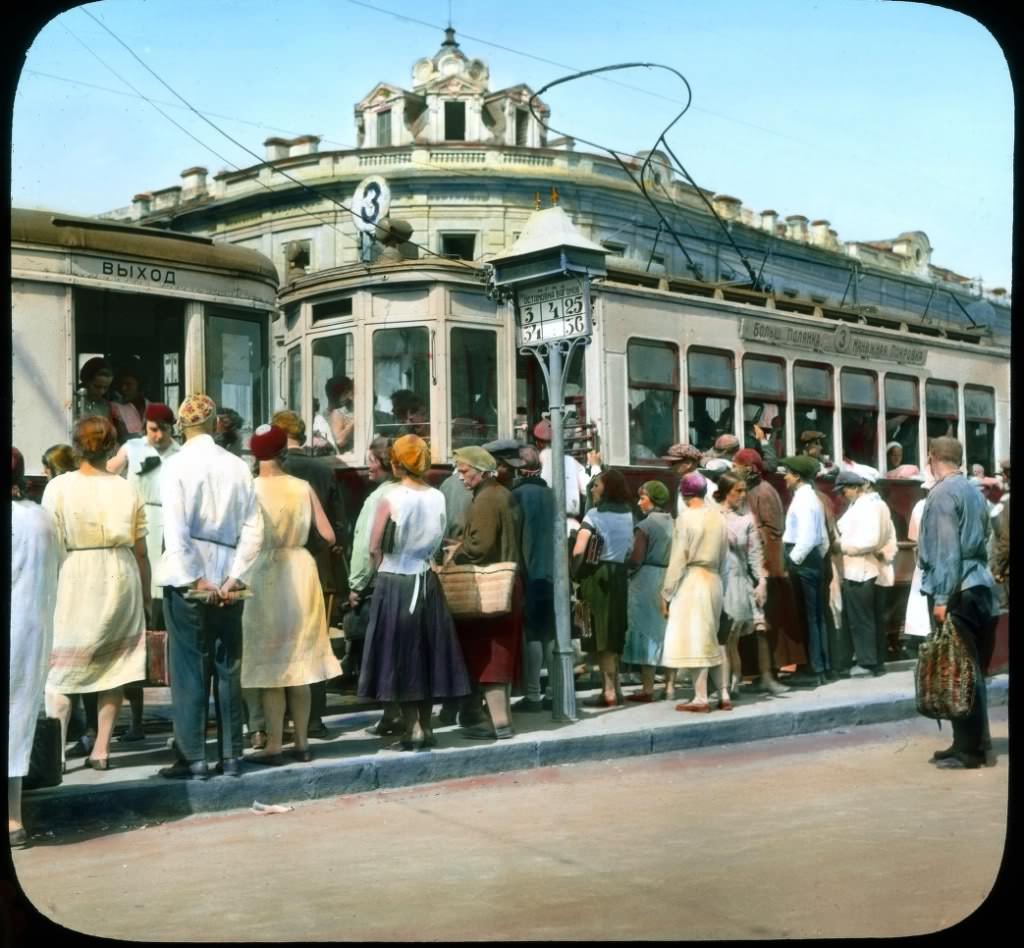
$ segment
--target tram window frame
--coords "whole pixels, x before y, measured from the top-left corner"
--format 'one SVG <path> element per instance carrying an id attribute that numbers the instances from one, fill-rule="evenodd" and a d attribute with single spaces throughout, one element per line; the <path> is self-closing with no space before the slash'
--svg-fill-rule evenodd
<path id="1" fill-rule="evenodd" d="M 498 343 L 496 330 L 474 326 L 452 325 L 449 332 L 448 358 L 449 362 L 449 385 L 448 406 L 452 449 L 482 444 L 496 439 L 498 435 L 499 399 L 497 379 L 498 365 Z M 480 349 L 469 344 L 472 339 L 479 340 L 486 336 L 490 336 L 486 362 L 480 363 Z M 475 413 L 482 408 L 493 408 L 493 420 Z M 477 404 L 480 399 L 490 396 L 492 406 Z M 481 381 L 485 390 L 474 394 L 473 389 L 480 387 Z M 491 392 L 485 391 L 489 382 Z"/>
<path id="2" fill-rule="evenodd" d="M 964 384 L 964 441 L 966 469 L 970 475 L 974 464 L 982 464 L 986 475 L 991 475 L 995 472 L 994 432 L 996 419 L 995 414 L 996 393 L 993 387 Z M 984 415 L 976 411 L 972 411 L 973 406 L 969 398 L 980 395 L 990 399 L 991 411 Z M 986 426 L 986 431 L 976 430 L 975 425 Z"/>
<path id="3" fill-rule="evenodd" d="M 688 437 L 689 443 L 700 450 L 710 450 L 719 436 L 723 434 L 734 434 L 736 401 L 735 352 L 700 346 L 692 346 L 687 351 L 687 409 Z M 693 361 L 694 357 L 709 356 L 728 361 L 729 387 L 701 383 L 695 386 L 693 380 L 696 374 Z M 699 434 L 694 424 L 697 408 L 696 399 L 702 399 L 705 404 L 701 406 L 715 426 L 714 431 L 709 433 L 707 438 Z M 728 402 L 728 406 L 721 409 L 717 417 L 712 420 L 707 402 L 720 401 Z"/>
<path id="4" fill-rule="evenodd" d="M 843 458 L 874 467 L 878 464 L 879 445 L 878 423 L 881 407 L 877 371 L 843 366 L 840 372 L 840 416 Z M 861 402 L 847 396 L 845 380 L 863 377 L 871 379 L 875 403 Z M 868 433 L 870 440 L 862 447 L 858 445 L 855 454 L 853 446 L 854 436 L 847 433 L 853 423 L 852 412 L 867 412 L 873 416 L 870 424 L 862 424 L 861 428 Z"/>
<path id="5" fill-rule="evenodd" d="M 288 409 L 301 415 L 302 409 L 302 366 L 301 343 L 297 343 L 289 348 L 286 352 L 287 394 L 286 404 Z"/>
<path id="6" fill-rule="evenodd" d="M 785 359 L 778 357 L 768 356 L 758 353 L 746 353 L 742 359 L 744 430 L 743 443 L 745 447 L 761 451 L 763 446 L 752 429 L 755 424 L 760 426 L 765 433 L 769 435 L 772 447 L 778 457 L 785 455 L 785 426 L 788 398 Z M 752 378 L 748 378 L 748 365 L 754 363 L 769 364 L 780 370 L 781 387 L 773 390 L 767 387 L 760 387 Z M 766 410 L 773 405 L 777 408 L 775 415 L 765 421 Z M 756 415 L 750 410 L 752 401 L 759 410 Z"/>
<path id="7" fill-rule="evenodd" d="M 883 381 L 883 392 L 885 412 L 886 445 L 885 454 L 885 465 L 886 473 L 903 464 L 920 465 L 920 382 L 915 376 L 887 372 Z M 894 409 L 890 409 L 890 383 L 911 383 L 913 392 L 912 404 L 908 407 L 897 405 Z M 888 446 L 891 442 L 898 442 L 901 447 L 901 456 L 898 464 L 893 463 Z"/>
<path id="8" fill-rule="evenodd" d="M 429 443 L 431 428 L 431 362 L 432 356 L 431 329 L 423 324 L 407 326 L 391 326 L 374 329 L 371 342 L 372 362 L 372 434 L 394 438 L 410 433 L 417 435 Z M 378 407 L 382 392 L 379 347 L 381 342 L 392 334 L 400 335 L 404 333 L 407 340 L 422 339 L 422 348 L 414 348 L 399 355 L 399 359 L 404 355 L 415 361 L 409 368 L 399 370 L 399 375 L 409 376 L 408 382 L 392 389 L 382 396 L 388 400 L 389 411 Z M 409 400 L 409 409 L 404 421 L 396 421 L 390 410 L 394 407 L 391 401 L 392 396 L 399 391 L 411 393 L 415 398 Z"/>
<path id="9" fill-rule="evenodd" d="M 671 446 L 678 442 L 678 411 L 681 388 L 678 345 L 662 340 L 643 337 L 632 337 L 627 340 L 626 354 L 627 376 L 627 407 L 629 419 L 629 452 L 630 464 L 668 464 L 661 460 Z M 637 424 L 638 411 L 648 400 L 652 393 L 667 393 L 668 401 L 666 414 L 670 429 L 666 439 L 652 443 L 647 422 Z M 634 352 L 640 359 L 639 351 L 644 349 L 667 352 L 670 358 L 671 378 L 661 382 L 635 372 Z M 651 400 L 652 406 L 664 401 L 664 394 Z M 646 447 L 646 453 L 638 453 L 637 447 Z M 635 392 L 640 396 L 634 401 Z"/>
<path id="10" fill-rule="evenodd" d="M 353 316 L 353 297 L 351 295 L 318 303 L 311 305 L 311 323 L 315 324 L 330 319 L 349 317 Z"/>
<path id="11" fill-rule="evenodd" d="M 960 417 L 959 406 L 959 387 L 956 382 L 936 379 L 928 379 L 925 383 L 925 401 L 926 433 L 928 441 L 937 436 L 945 436 L 958 437 Z M 932 394 L 943 390 L 952 392 L 952 410 L 932 400 Z"/>
<path id="12" fill-rule="evenodd" d="M 344 456 L 354 451 L 354 435 L 357 410 L 355 376 L 355 334 L 351 331 L 313 337 L 310 341 L 310 372 L 312 423 L 311 428 L 311 447 L 315 453 L 337 453 Z M 319 371 L 324 359 L 330 362 L 330 372 Z M 349 398 L 341 399 L 346 391 L 351 391 Z M 340 353 L 329 351 L 340 347 Z M 351 383 L 350 389 L 343 379 Z"/>
<path id="13" fill-rule="evenodd" d="M 220 408 L 231 408 L 238 412 L 243 421 L 240 431 L 241 436 L 250 435 L 264 421 L 268 404 L 267 391 L 269 364 L 269 319 L 265 312 L 257 316 L 220 307 L 216 307 L 207 312 L 205 324 L 206 380 L 207 392 Z M 240 410 L 238 398 L 230 398 L 224 390 L 226 372 L 222 357 L 220 366 L 214 363 L 215 353 L 223 354 L 223 332 L 218 332 L 218 326 L 231 323 L 237 328 L 245 326 L 255 331 L 258 340 L 254 347 L 250 339 L 250 366 L 253 353 L 257 359 L 257 368 L 249 370 L 250 384 L 230 383 L 250 390 L 249 404 L 244 410 Z M 245 334 L 236 332 L 231 334 L 242 339 Z"/>
<path id="14" fill-rule="evenodd" d="M 834 430 L 835 404 L 834 386 L 835 382 L 834 367 L 828 364 L 796 359 L 793 364 L 794 437 L 797 452 L 801 450 L 800 436 L 806 431 L 818 431 L 825 435 L 823 455 L 830 458 L 834 456 L 833 438 Z M 824 396 L 818 396 L 812 393 L 821 389 L 815 385 L 811 394 L 806 394 L 807 389 L 801 392 L 802 380 L 798 374 L 803 370 L 825 373 Z"/>

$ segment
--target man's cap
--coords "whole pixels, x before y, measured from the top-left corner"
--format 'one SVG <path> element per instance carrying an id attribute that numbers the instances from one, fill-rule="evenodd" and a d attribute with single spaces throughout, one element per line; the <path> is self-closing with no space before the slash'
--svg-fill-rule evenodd
<path id="1" fill-rule="evenodd" d="M 149 403 L 146 408 L 145 413 L 145 420 L 154 422 L 158 424 L 171 425 L 175 424 L 175 417 L 171 408 L 165 404 L 159 403 Z"/>
<path id="2" fill-rule="evenodd" d="M 801 432 L 800 439 L 800 443 L 806 445 L 818 441 L 824 442 L 826 438 L 825 434 L 821 432 L 812 430 Z"/>
<path id="3" fill-rule="evenodd" d="M 855 472 L 867 482 L 874 485 L 880 477 L 880 472 L 876 469 L 870 466 L 854 462 L 850 465 L 849 469 Z"/>
<path id="4" fill-rule="evenodd" d="M 839 472 L 835 480 L 835 485 L 837 488 L 848 487 L 860 487 L 867 483 L 866 479 L 853 470 L 844 470 Z"/>
<path id="5" fill-rule="evenodd" d="M 700 463 L 702 459 L 702 454 L 698 449 L 686 443 L 678 443 L 671 446 L 665 455 L 661 456 L 661 460 L 666 460 L 672 462 L 689 461 Z"/>
<path id="6" fill-rule="evenodd" d="M 213 400 L 205 394 L 198 393 L 189 396 L 181 403 L 178 413 L 179 423 L 182 428 L 193 427 L 201 424 L 216 414 L 216 406 Z"/>
<path id="7" fill-rule="evenodd" d="M 519 454 L 521 442 L 511 439 L 498 439 L 481 445 L 483 449 L 492 455 L 495 459 L 515 468 L 522 467 L 524 463 L 521 459 Z"/>
<path id="8" fill-rule="evenodd" d="M 704 462 L 702 466 L 704 470 L 716 476 L 731 469 L 733 465 L 728 459 L 722 458 L 709 458 Z"/>
<path id="9" fill-rule="evenodd" d="M 808 481 L 812 481 L 815 477 L 818 471 L 820 466 L 815 459 L 804 455 L 798 456 L 788 456 L 781 459 L 779 463 L 782 466 Z"/>
<path id="10" fill-rule="evenodd" d="M 496 471 L 496 459 L 486 450 L 480 446 L 468 446 L 456 449 L 453 453 L 456 459 L 484 473 L 492 473 Z"/>
<path id="11" fill-rule="evenodd" d="M 82 382 L 87 384 L 96 376 L 100 374 L 105 374 L 113 378 L 113 370 L 108 362 L 104 358 L 96 356 L 86 361 L 82 366 L 80 370 L 79 377 Z"/>

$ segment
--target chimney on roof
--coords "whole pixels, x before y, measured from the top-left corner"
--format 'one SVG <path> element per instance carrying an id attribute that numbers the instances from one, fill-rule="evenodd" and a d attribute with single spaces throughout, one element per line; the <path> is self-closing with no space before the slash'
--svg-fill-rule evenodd
<path id="1" fill-rule="evenodd" d="M 132 220 L 139 220 L 144 216 L 149 214 L 152 200 L 152 195 L 148 192 L 144 192 L 135 195 L 132 200 Z"/>
<path id="2" fill-rule="evenodd" d="M 808 238 L 808 217 L 801 215 L 789 215 L 785 219 L 787 230 L 787 237 L 792 240 L 807 242 Z"/>
<path id="3" fill-rule="evenodd" d="M 195 197 L 206 192 L 206 177 L 208 172 L 205 167 L 197 166 L 186 169 L 181 173 L 183 194 L 185 198 Z"/>
<path id="4" fill-rule="evenodd" d="M 811 242 L 816 246 L 826 248 L 830 246 L 830 222 L 826 220 L 817 220 L 812 222 L 811 227 Z"/>
<path id="5" fill-rule="evenodd" d="M 742 205 L 741 200 L 733 196 L 721 194 L 716 194 L 712 199 L 712 205 L 723 220 L 735 220 L 739 218 Z"/>
<path id="6" fill-rule="evenodd" d="M 320 140 L 320 136 L 310 135 L 306 135 L 293 139 L 290 144 L 289 156 L 293 157 L 303 155 L 318 153 L 318 148 Z"/>
<path id="7" fill-rule="evenodd" d="M 762 210 L 760 217 L 761 221 L 761 228 L 769 234 L 774 234 L 776 229 L 777 217 L 777 213 L 774 209 Z"/>
<path id="8" fill-rule="evenodd" d="M 152 209 L 157 211 L 174 208 L 179 204 L 181 197 L 182 189 L 179 185 L 152 192 Z"/>
<path id="9" fill-rule="evenodd" d="M 279 137 L 272 137 L 264 140 L 265 154 L 265 161 L 271 162 L 288 156 L 289 148 L 289 141 Z"/>

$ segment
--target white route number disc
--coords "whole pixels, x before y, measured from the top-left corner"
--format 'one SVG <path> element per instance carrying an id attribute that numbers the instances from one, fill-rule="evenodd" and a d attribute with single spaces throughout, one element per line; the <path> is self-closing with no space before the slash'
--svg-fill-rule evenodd
<path id="1" fill-rule="evenodd" d="M 519 326 L 519 346 L 538 346 L 555 340 L 568 339 L 591 335 L 591 322 L 584 298 L 583 279 L 562 279 L 521 290 L 518 294 Z"/>
<path id="2" fill-rule="evenodd" d="M 373 235 L 376 225 L 389 214 L 391 196 L 390 189 L 385 179 L 378 175 L 372 175 L 363 179 L 358 185 L 353 196 L 351 208 L 353 219 L 357 230 Z"/>

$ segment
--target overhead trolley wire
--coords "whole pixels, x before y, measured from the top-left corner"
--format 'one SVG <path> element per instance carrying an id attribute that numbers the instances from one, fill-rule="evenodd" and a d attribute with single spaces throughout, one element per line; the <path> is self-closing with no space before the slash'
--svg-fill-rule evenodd
<path id="1" fill-rule="evenodd" d="M 260 164 L 264 164 L 263 159 L 250 148 L 226 132 L 202 113 L 154 70 L 126 43 L 100 19 L 85 7 L 80 7 L 81 11 L 125 49 L 140 65 L 148 73 L 153 77 L 176 98 L 186 106 L 189 112 L 194 113 L 215 131 L 256 159 Z M 281 175 L 316 197 L 326 197 L 332 204 L 354 216 L 355 212 L 349 207 L 331 196 L 327 191 L 319 192 L 302 181 L 282 169 L 268 165 L 272 172 Z M 478 268 L 463 260 L 445 257 L 414 241 L 407 242 L 432 257 L 452 261 L 476 273 L 480 272 Z M 345 233 L 333 224 L 327 224 L 339 233 Z M 312 214 L 312 216 L 323 223 L 329 223 L 322 218 Z M 242 170 L 232 162 L 228 163 L 238 170 Z M 345 234 L 351 240 L 356 240 L 349 234 Z M 274 189 L 264 185 L 269 191 Z M 189 132 L 189 137 L 196 137 Z M 210 148 L 214 155 L 218 154 Z M 381 229 L 378 223 L 376 228 Z"/>

